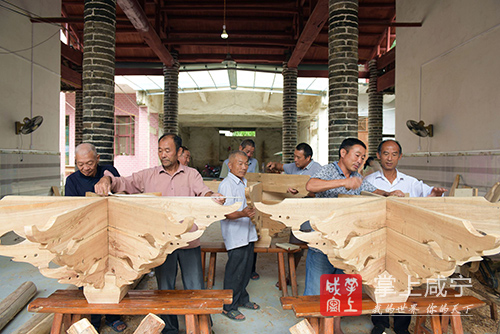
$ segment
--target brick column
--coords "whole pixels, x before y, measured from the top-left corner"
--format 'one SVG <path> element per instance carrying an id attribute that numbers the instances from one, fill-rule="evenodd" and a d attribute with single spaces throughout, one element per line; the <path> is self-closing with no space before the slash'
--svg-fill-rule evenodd
<path id="1" fill-rule="evenodd" d="M 116 0 L 84 0 L 84 37 L 83 70 L 82 78 L 83 84 L 83 141 L 92 143 L 96 146 L 102 164 L 113 164 L 114 124 L 114 85 L 115 63 L 115 36 L 116 14 Z"/>
<path id="2" fill-rule="evenodd" d="M 164 134 L 169 132 L 173 133 L 178 134 L 178 82 L 179 70 L 178 53 L 174 51 L 171 53 L 173 57 L 175 62 L 173 66 L 169 67 L 163 66 L 164 80 L 164 120 L 163 124 L 164 130 Z"/>
<path id="3" fill-rule="evenodd" d="M 297 68 L 288 68 L 286 64 L 283 65 L 283 78 L 284 82 L 283 89 L 283 112 L 282 135 L 282 150 L 283 154 L 282 159 L 282 163 L 289 163 L 294 161 L 294 151 L 297 144 L 297 76 L 298 72 Z"/>
<path id="4" fill-rule="evenodd" d="M 329 161 L 332 162 L 338 160 L 338 149 L 341 143 L 346 137 L 358 137 L 358 69 L 357 65 L 358 57 L 358 0 L 329 0 L 329 18 L 328 23 L 329 45 Z"/>
<path id="5" fill-rule="evenodd" d="M 368 123 L 368 145 L 369 151 L 368 156 L 376 157 L 377 147 L 382 140 L 383 122 L 383 94 L 377 92 L 377 76 L 378 78 L 377 62 L 376 58 L 369 61 L 369 71 L 370 75 L 368 92 L 369 98 Z"/>
<path id="6" fill-rule="evenodd" d="M 75 91 L 75 147 L 82 143 L 83 137 L 83 90 L 79 89 Z"/>

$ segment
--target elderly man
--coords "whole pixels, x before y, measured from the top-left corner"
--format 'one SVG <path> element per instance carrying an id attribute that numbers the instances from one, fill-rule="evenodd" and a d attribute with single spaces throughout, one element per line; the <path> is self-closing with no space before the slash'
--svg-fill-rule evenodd
<path id="1" fill-rule="evenodd" d="M 106 165 L 102 166 L 98 165 L 100 157 L 97 153 L 95 146 L 89 143 L 82 143 L 75 148 L 75 163 L 78 169 L 78 170 L 67 177 L 65 187 L 65 196 L 85 196 L 86 192 L 93 192 L 95 184 L 104 176 L 104 172 L 107 171 L 111 173 L 115 176 L 120 176 L 117 170 L 112 165 Z M 115 331 L 120 332 L 124 331 L 128 326 L 121 320 L 119 315 L 106 315 L 105 320 L 106 324 L 113 328 Z M 91 324 L 97 329 L 99 329 L 101 321 L 101 315 L 91 315 Z"/>
<path id="2" fill-rule="evenodd" d="M 255 209 L 247 206 L 245 194 L 245 188 L 247 184 L 245 177 L 248 167 L 248 157 L 245 152 L 238 151 L 230 154 L 228 165 L 230 171 L 228 175 L 220 184 L 217 191 L 227 197 L 225 205 L 229 205 L 242 200 L 242 204 L 239 210 L 227 215 L 225 219 L 221 221 L 221 230 L 225 245 L 228 252 L 228 259 L 225 270 L 224 279 L 224 289 L 229 289 L 233 290 L 233 299 L 232 304 L 224 305 L 224 309 L 223 314 L 229 318 L 236 321 L 241 321 L 245 320 L 245 316 L 238 310 L 239 306 L 247 309 L 256 310 L 261 307 L 255 303 L 250 302 L 248 293 L 246 289 L 251 277 L 254 251 L 254 243 L 258 238 L 255 226 L 250 220 L 255 214 Z"/>
<path id="3" fill-rule="evenodd" d="M 137 172 L 128 177 L 114 177 L 107 174 L 96 184 L 95 189 L 97 194 L 106 195 L 110 191 L 130 193 L 161 192 L 163 196 L 212 196 L 213 192 L 204 184 L 201 176 L 197 170 L 178 163 L 178 153 L 183 141 L 180 137 L 170 132 L 160 137 L 158 143 L 158 155 L 162 165 Z M 183 284 L 185 289 L 204 289 L 204 283 L 201 262 L 201 253 L 199 239 L 189 242 L 189 245 L 168 255 L 164 263 L 155 269 L 159 290 L 174 290 L 177 271 L 177 263 L 180 264 Z M 178 334 L 178 320 L 176 315 L 161 316 L 166 323 L 162 333 Z M 192 231 L 197 229 L 195 224 Z"/>
<path id="4" fill-rule="evenodd" d="M 185 166 L 188 166 L 190 161 L 191 155 L 191 154 L 188 148 L 184 146 L 181 146 L 179 152 L 178 159 L 179 163 Z"/>
<path id="5" fill-rule="evenodd" d="M 360 140 L 356 138 L 347 138 L 341 144 L 339 150 L 339 161 L 323 166 L 319 172 L 312 176 L 306 185 L 308 191 L 316 193 L 316 197 L 325 197 L 336 198 L 340 194 L 360 195 L 361 191 L 366 191 L 385 196 L 395 195 L 398 196 L 405 196 L 400 191 L 388 192 L 378 189 L 371 184 L 361 178 L 361 175 L 357 171 L 363 163 L 366 155 L 366 145 Z M 324 253 L 317 249 L 310 247 L 307 254 L 306 265 L 306 275 L 304 295 L 320 295 L 320 278 L 322 274 L 343 274 L 342 270 L 336 268 L 329 262 L 328 258 Z M 335 318 L 334 323 L 335 333 L 343 333 L 340 324 L 340 318 Z"/>
<path id="6" fill-rule="evenodd" d="M 255 150 L 255 142 L 251 139 L 246 139 L 241 142 L 238 150 L 244 152 L 248 157 L 248 173 L 259 173 L 259 164 L 257 160 L 253 157 Z M 228 174 L 228 169 L 229 171 L 228 165 L 229 159 L 226 159 L 223 164 L 221 169 L 220 178 L 225 178 Z"/>
<path id="7" fill-rule="evenodd" d="M 431 187 L 413 177 L 406 175 L 398 170 L 397 166 L 402 156 L 402 149 L 400 144 L 395 140 L 390 139 L 380 143 L 377 150 L 377 156 L 380 161 L 382 172 L 377 171 L 367 176 L 365 180 L 369 182 L 378 188 L 387 191 L 400 191 L 403 193 L 408 193 L 410 197 L 426 197 L 441 196 L 448 189 L 436 187 Z M 411 315 L 398 314 L 394 319 L 394 330 L 396 334 L 409 334 L 408 328 L 411 321 Z M 385 329 L 390 327 L 388 315 L 371 316 L 374 327 L 370 334 L 380 334 L 384 333 Z"/>

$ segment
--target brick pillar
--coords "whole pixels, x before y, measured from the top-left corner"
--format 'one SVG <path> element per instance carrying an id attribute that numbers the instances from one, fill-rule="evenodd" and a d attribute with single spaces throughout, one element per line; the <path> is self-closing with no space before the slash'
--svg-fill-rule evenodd
<path id="1" fill-rule="evenodd" d="M 116 13 L 116 0 L 84 0 L 84 37 L 83 70 L 82 78 L 83 84 L 83 141 L 92 143 L 96 146 L 102 164 L 113 164 L 114 124 L 114 84 L 115 62 L 115 35 Z"/>
<path id="2" fill-rule="evenodd" d="M 83 90 L 79 89 L 75 91 L 75 147 L 82 143 L 83 137 Z"/>
<path id="3" fill-rule="evenodd" d="M 338 160 L 338 149 L 341 143 L 346 137 L 358 137 L 358 69 L 357 65 L 358 57 L 358 0 L 329 0 L 329 18 L 328 23 L 329 45 L 329 161 L 332 162 Z"/>
<path id="4" fill-rule="evenodd" d="M 179 68 L 178 55 L 176 51 L 171 52 L 175 62 L 173 66 L 169 67 L 163 66 L 164 80 L 164 120 L 163 124 L 164 130 L 164 134 L 169 132 L 173 133 L 178 134 L 178 86 Z"/>
<path id="5" fill-rule="evenodd" d="M 283 163 L 289 163 L 294 161 L 294 151 L 297 144 L 297 75 L 298 73 L 297 68 L 288 68 L 286 64 L 283 65 L 283 78 L 284 82 L 283 89 L 283 112 L 282 135 L 282 150 L 283 154 L 282 159 Z"/>
<path id="6" fill-rule="evenodd" d="M 383 94 L 377 92 L 377 76 L 378 78 L 377 62 L 376 58 L 369 61 L 369 71 L 370 75 L 368 92 L 369 98 L 368 125 L 368 141 L 369 151 L 368 156 L 376 157 L 377 147 L 382 140 L 383 122 Z"/>

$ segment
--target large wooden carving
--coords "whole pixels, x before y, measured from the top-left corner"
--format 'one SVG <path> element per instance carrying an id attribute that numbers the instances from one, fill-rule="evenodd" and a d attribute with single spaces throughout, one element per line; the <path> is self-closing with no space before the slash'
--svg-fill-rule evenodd
<path id="1" fill-rule="evenodd" d="M 291 227 L 296 237 L 309 243 L 309 247 L 314 247 L 324 252 L 335 267 L 344 269 L 346 273 L 360 273 L 370 295 L 376 302 L 389 302 L 406 301 L 412 285 L 419 285 L 439 276 L 450 276 L 454 271 L 456 266 L 471 261 L 481 260 L 481 256 L 500 253 L 500 204 L 487 202 L 483 197 L 459 198 L 402 198 L 359 197 L 355 198 L 321 199 L 286 199 L 275 205 L 254 203 L 258 210 Z M 384 294 L 377 293 L 383 277 L 392 279 L 393 291 L 384 288 Z M 315 232 L 307 233 L 299 232 L 300 225 L 309 219 Z"/>
<path id="2" fill-rule="evenodd" d="M 139 277 L 164 262 L 166 256 L 176 249 L 187 246 L 188 242 L 199 238 L 208 225 L 223 218 L 225 214 L 235 211 L 239 205 L 223 206 L 216 203 L 210 198 L 180 197 L 154 197 L 150 198 L 130 197 L 103 198 L 59 197 L 6 197 L 0 201 L 0 237 L 11 230 L 27 239 L 20 243 L 13 245 L 0 245 L 0 254 L 13 257 L 14 261 L 28 262 L 36 266 L 44 276 L 58 279 L 61 283 L 83 286 L 86 298 L 91 303 L 118 303 L 127 291 L 127 286 Z M 194 221 L 198 227 L 198 231 L 190 232 Z"/>

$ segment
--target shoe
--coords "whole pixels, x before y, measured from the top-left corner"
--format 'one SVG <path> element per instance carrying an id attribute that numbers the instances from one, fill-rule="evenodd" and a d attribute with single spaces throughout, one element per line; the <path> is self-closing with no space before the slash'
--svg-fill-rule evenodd
<path id="1" fill-rule="evenodd" d="M 290 280 L 288 277 L 286 280 L 286 284 L 289 286 L 291 285 Z M 279 280 L 275 285 L 276 288 L 280 288 L 280 285 Z"/>
<path id="2" fill-rule="evenodd" d="M 253 272 L 251 275 L 251 279 L 253 280 L 257 280 L 261 277 L 260 276 L 257 272 Z"/>
<path id="3" fill-rule="evenodd" d="M 235 321 L 239 321 L 240 322 L 245 320 L 246 319 L 244 315 L 240 312 L 237 310 L 233 310 L 229 311 L 224 311 L 221 313 L 230 319 Z M 244 318 L 236 318 L 241 315 Z"/>
<path id="4" fill-rule="evenodd" d="M 385 334 L 385 329 L 386 329 L 383 325 L 379 324 L 377 324 L 371 331 L 370 333 L 373 334 Z"/>
<path id="5" fill-rule="evenodd" d="M 244 304 L 238 306 L 241 307 L 252 310 L 256 310 L 260 309 L 260 306 L 257 304 L 253 302 L 249 302 L 251 301 L 248 302 Z"/>

